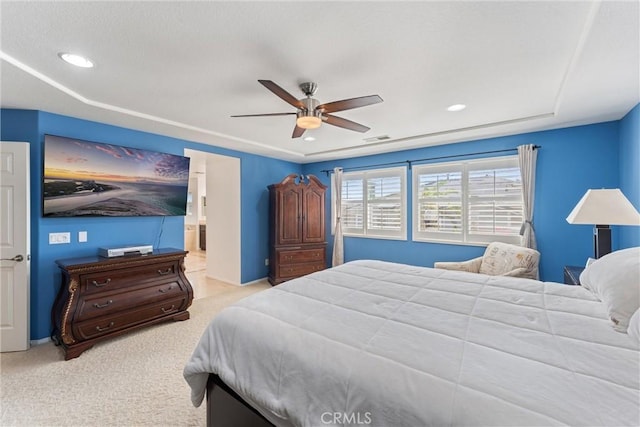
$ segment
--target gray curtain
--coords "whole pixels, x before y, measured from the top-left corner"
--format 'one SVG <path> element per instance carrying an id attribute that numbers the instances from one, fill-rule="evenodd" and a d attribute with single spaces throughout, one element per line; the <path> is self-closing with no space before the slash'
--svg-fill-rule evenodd
<path id="1" fill-rule="evenodd" d="M 537 151 L 532 144 L 518 146 L 518 157 L 522 183 L 523 201 L 523 222 L 520 230 L 521 240 L 521 246 L 536 249 L 536 244 L 535 231 L 533 225 L 533 217 L 535 189 L 536 164 L 537 160 Z"/>
<path id="2" fill-rule="evenodd" d="M 343 264 L 344 258 L 343 237 L 341 223 L 341 205 L 342 183 L 342 177 L 343 169 L 336 167 L 334 170 L 334 186 L 333 191 L 335 203 L 334 210 L 335 208 L 334 238 L 332 262 L 333 267 Z"/>

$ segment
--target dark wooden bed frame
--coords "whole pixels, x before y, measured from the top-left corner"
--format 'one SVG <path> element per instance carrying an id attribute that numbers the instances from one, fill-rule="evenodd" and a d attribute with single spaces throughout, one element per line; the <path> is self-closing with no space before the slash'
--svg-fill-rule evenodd
<path id="1" fill-rule="evenodd" d="M 206 402 L 207 408 L 206 412 L 207 424 L 208 427 L 276 427 L 270 422 L 233 390 L 227 385 L 216 374 L 210 374 L 207 383 Z"/>

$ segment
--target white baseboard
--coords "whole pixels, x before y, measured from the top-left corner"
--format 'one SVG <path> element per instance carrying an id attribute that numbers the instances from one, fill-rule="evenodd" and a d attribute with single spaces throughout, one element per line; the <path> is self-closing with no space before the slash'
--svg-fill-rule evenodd
<path id="1" fill-rule="evenodd" d="M 30 340 L 30 345 L 33 346 L 44 344 L 45 344 L 52 341 L 50 337 L 46 337 L 48 338 L 37 339 L 39 340 Z"/>
<path id="2" fill-rule="evenodd" d="M 249 282 L 239 284 L 241 285 L 239 286 L 247 286 L 255 284 L 267 282 L 268 278 L 266 277 L 265 277 Z"/>

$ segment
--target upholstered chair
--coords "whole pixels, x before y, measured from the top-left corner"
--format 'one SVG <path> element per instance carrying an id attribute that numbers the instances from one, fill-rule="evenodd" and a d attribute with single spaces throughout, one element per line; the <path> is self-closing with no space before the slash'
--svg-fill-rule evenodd
<path id="1" fill-rule="evenodd" d="M 492 242 L 487 247 L 483 256 L 466 261 L 458 262 L 434 262 L 434 268 L 460 271 L 464 271 L 490 275 L 497 275 L 528 278 L 538 280 L 538 269 L 540 254 L 537 250 L 500 242 Z"/>

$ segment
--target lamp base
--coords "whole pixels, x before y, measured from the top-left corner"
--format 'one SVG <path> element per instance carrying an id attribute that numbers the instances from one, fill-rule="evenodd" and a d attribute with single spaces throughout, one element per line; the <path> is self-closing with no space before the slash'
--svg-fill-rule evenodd
<path id="1" fill-rule="evenodd" d="M 594 230 L 594 250 L 595 258 L 597 259 L 611 252 L 611 228 L 607 225 L 595 225 Z"/>

